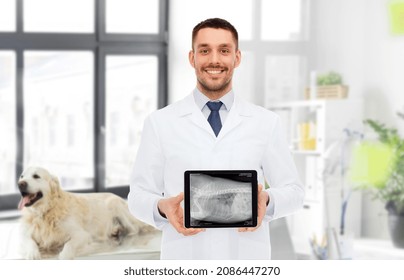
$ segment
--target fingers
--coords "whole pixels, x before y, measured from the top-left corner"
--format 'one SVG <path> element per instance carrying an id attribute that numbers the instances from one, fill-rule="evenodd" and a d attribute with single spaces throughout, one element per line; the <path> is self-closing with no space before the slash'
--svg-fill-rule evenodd
<path id="1" fill-rule="evenodd" d="M 171 225 L 174 227 L 177 232 L 184 235 L 185 236 L 189 236 L 194 235 L 202 231 L 202 229 L 198 229 L 186 228 L 180 222 L 173 220 L 175 221 L 170 220 Z"/>
<path id="2" fill-rule="evenodd" d="M 182 211 L 183 211 L 180 205 L 184 198 L 184 193 L 182 192 L 176 196 L 171 198 L 170 205 L 170 211 L 168 211 L 167 217 L 170 223 L 175 229 L 178 233 L 182 234 L 185 236 L 191 236 L 199 233 L 205 231 L 205 229 L 193 228 L 185 228 L 183 223 L 184 223 L 183 215 Z"/>
<path id="3" fill-rule="evenodd" d="M 177 231 L 185 236 L 190 236 L 195 235 L 201 232 L 203 232 L 206 230 L 204 229 L 188 228 L 186 228 L 182 227 L 182 229 L 178 231 L 177 229 Z"/>
<path id="4" fill-rule="evenodd" d="M 174 198 L 175 203 L 179 203 L 177 204 L 181 203 L 181 202 L 184 198 L 184 193 L 182 192 L 175 197 Z"/>
<path id="5" fill-rule="evenodd" d="M 238 232 L 251 232 L 255 231 L 258 227 L 257 225 L 257 227 L 247 228 L 240 228 L 239 227 Z"/>
<path id="6" fill-rule="evenodd" d="M 261 226 L 263 218 L 264 218 L 266 210 L 267 193 L 264 191 L 263 190 L 263 186 L 260 184 L 258 184 L 258 207 L 257 226 L 255 227 L 244 228 L 240 228 L 239 227 L 238 232 L 251 232 L 255 231 Z"/>
<path id="7" fill-rule="evenodd" d="M 194 235 L 201 232 L 205 231 L 205 229 L 195 228 L 185 228 L 183 225 L 183 220 L 182 218 L 180 219 L 175 219 L 171 221 L 170 222 L 177 232 L 184 235 L 185 236 L 189 236 Z"/>
<path id="8" fill-rule="evenodd" d="M 256 227 L 240 228 L 239 227 L 238 232 L 253 232 L 255 231 L 261 226 L 263 218 L 259 216 L 258 215 L 257 221 L 257 225 Z"/>
<path id="9" fill-rule="evenodd" d="M 253 232 L 255 231 L 261 226 L 262 222 L 263 219 L 259 217 L 257 218 L 258 222 L 257 220 L 257 225 L 256 227 L 240 228 L 239 227 L 238 232 Z"/>

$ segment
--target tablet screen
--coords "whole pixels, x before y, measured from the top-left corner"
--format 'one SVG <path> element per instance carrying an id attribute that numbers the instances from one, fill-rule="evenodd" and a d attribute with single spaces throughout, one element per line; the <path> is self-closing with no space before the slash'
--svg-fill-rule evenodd
<path id="1" fill-rule="evenodd" d="M 218 170 L 210 171 L 193 170 L 185 172 L 184 203 L 184 217 L 185 227 L 190 228 L 234 227 L 255 227 L 257 224 L 257 174 L 255 170 Z"/>

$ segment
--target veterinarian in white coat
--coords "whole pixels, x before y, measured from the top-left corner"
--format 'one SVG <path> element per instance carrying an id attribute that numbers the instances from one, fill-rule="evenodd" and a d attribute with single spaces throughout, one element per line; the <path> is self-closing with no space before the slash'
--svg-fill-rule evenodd
<path id="1" fill-rule="evenodd" d="M 195 26 L 193 33 L 193 47 L 189 55 L 190 64 L 194 67 L 197 78 L 197 88 L 184 99 L 151 114 L 145 121 L 141 142 L 133 170 L 128 198 L 130 211 L 139 219 L 162 230 L 161 259 L 270 259 L 269 221 L 292 213 L 301 208 L 303 203 L 304 192 L 282 131 L 279 117 L 271 111 L 243 101 L 232 89 L 232 79 L 233 71 L 241 62 L 241 54 L 238 48 L 238 35 L 233 26 L 226 21 L 219 19 L 209 19 Z M 258 226 L 254 228 L 238 229 L 234 228 L 186 229 L 183 224 L 183 214 L 181 204 L 183 199 L 184 171 L 195 169 L 230 169 L 255 169 L 258 173 L 258 182 L 262 185 L 267 181 L 270 186 L 269 190 L 260 190 L 258 198 Z M 211 110 L 205 105 L 208 100 L 221 101 L 223 104 L 219 111 L 222 127 L 217 137 L 207 119 Z"/>

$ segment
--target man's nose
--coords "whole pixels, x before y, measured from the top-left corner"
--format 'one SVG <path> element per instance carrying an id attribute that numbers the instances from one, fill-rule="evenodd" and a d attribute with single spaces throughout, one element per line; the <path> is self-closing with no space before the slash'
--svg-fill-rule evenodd
<path id="1" fill-rule="evenodd" d="M 26 182 L 25 181 L 22 181 L 18 182 L 18 187 L 20 191 L 26 191 L 28 186 Z"/>
<path id="2" fill-rule="evenodd" d="M 210 61 L 208 61 L 212 64 L 218 64 L 220 61 L 220 57 L 218 52 L 216 51 L 212 51 L 210 57 Z"/>

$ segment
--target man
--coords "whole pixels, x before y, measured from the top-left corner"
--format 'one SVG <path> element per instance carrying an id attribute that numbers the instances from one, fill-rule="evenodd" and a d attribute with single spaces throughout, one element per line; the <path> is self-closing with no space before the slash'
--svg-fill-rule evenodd
<path id="1" fill-rule="evenodd" d="M 244 102 L 232 91 L 232 78 L 234 69 L 241 63 L 241 53 L 238 47 L 238 35 L 236 29 L 228 22 L 222 19 L 207 19 L 195 26 L 192 36 L 192 49 L 189 53 L 189 60 L 196 73 L 197 81 L 196 89 L 184 99 L 151 114 L 145 121 L 142 138 L 132 176 L 129 197 L 129 207 L 134 216 L 162 230 L 161 259 L 270 259 L 269 220 L 285 216 L 301 208 L 304 196 L 304 190 L 300 182 L 286 142 L 281 131 L 279 117 L 269 110 Z M 208 169 L 234 170 L 253 169 L 257 171 L 259 185 L 258 206 L 258 224 L 256 228 L 230 228 L 192 229 L 184 227 L 182 203 L 183 199 L 184 171 Z M 262 189 L 266 180 L 271 187 L 267 190 Z"/>

